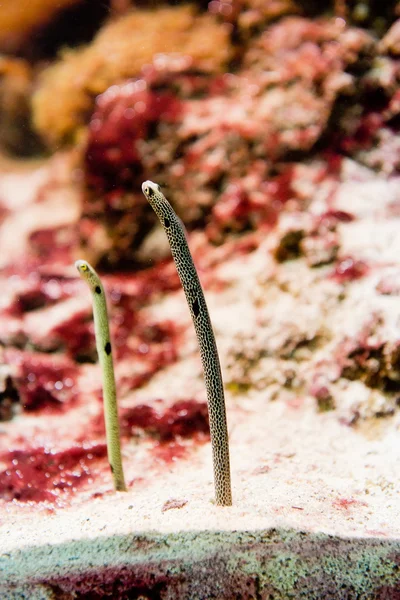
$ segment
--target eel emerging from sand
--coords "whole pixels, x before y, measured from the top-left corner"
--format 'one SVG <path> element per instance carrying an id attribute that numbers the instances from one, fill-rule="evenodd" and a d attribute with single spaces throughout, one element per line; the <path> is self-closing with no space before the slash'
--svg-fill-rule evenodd
<path id="1" fill-rule="evenodd" d="M 157 215 L 166 233 L 181 283 L 184 290 L 194 324 L 198 340 L 206 385 L 213 459 L 215 495 L 217 505 L 229 506 L 232 504 L 228 432 L 227 425 L 223 383 L 217 347 L 203 291 L 187 242 L 184 227 L 171 206 L 160 190 L 159 185 L 147 180 L 142 186 L 142 191 Z"/>
<path id="2" fill-rule="evenodd" d="M 103 396 L 107 443 L 108 457 L 111 470 L 113 476 L 115 491 L 126 491 L 121 455 L 120 440 L 120 434 L 113 362 L 108 320 L 107 306 L 105 292 L 99 276 L 90 264 L 82 260 L 78 260 L 75 264 L 81 277 L 86 281 L 92 293 L 93 299 L 93 310 L 97 351 L 102 371 L 103 383 Z"/>

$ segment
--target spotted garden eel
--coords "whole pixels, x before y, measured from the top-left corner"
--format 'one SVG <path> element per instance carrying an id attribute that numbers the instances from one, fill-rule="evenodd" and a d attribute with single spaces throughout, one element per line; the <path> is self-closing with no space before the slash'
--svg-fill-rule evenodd
<path id="1" fill-rule="evenodd" d="M 91 265 L 85 261 L 79 259 L 75 264 L 81 277 L 86 281 L 92 293 L 93 299 L 93 310 L 97 351 L 102 371 L 104 412 L 106 431 L 108 458 L 113 477 L 115 490 L 120 491 L 126 491 L 121 455 L 120 442 L 120 436 L 116 395 L 116 389 L 109 329 L 107 307 L 105 292 L 99 276 Z"/>
<path id="2" fill-rule="evenodd" d="M 157 215 L 166 233 L 177 270 L 191 313 L 199 345 L 206 386 L 213 460 L 215 493 L 215 500 L 218 505 L 228 506 L 232 505 L 229 448 L 223 383 L 217 347 L 203 291 L 186 239 L 184 226 L 161 191 L 159 185 L 147 180 L 142 185 L 142 191 Z"/>

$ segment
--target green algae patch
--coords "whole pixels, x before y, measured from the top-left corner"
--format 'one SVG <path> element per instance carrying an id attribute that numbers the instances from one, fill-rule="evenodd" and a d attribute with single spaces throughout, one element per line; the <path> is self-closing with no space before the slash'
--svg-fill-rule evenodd
<path id="1" fill-rule="evenodd" d="M 265 567 L 265 578 L 272 584 L 275 589 L 286 597 L 289 593 L 298 588 L 298 584 L 300 580 L 309 576 L 313 567 L 310 563 L 303 560 L 298 556 L 289 552 L 284 552 L 278 554 L 270 560 L 268 562 Z"/>
<path id="2" fill-rule="evenodd" d="M 354 540 L 341 539 L 322 534 L 272 530 L 266 534 L 260 533 L 258 539 L 246 544 L 244 535 L 242 545 L 232 554 L 227 563 L 227 572 L 232 575 L 240 571 L 244 577 L 252 577 L 257 585 L 257 592 L 263 596 L 270 595 L 275 600 L 284 600 L 304 595 L 310 600 L 316 600 L 320 598 L 335 598 L 339 589 L 350 598 L 375 598 L 378 589 L 396 589 L 400 582 L 400 570 L 396 560 L 399 548 L 395 542 L 396 552 L 387 540 L 372 540 L 368 538 L 361 538 Z"/>
<path id="3" fill-rule="evenodd" d="M 229 572 L 234 572 L 235 568 L 239 569 L 245 574 L 257 577 L 259 593 L 265 591 L 278 593 L 280 598 L 289 598 L 294 591 L 300 587 L 298 584 L 305 578 L 309 577 L 311 572 L 315 569 L 315 565 L 303 560 L 295 554 L 290 552 L 281 552 L 273 556 L 268 557 L 262 556 L 256 556 L 244 553 L 237 556 L 229 562 L 228 568 Z"/>
<path id="4" fill-rule="evenodd" d="M 390 586 L 395 586 L 399 584 L 400 577 L 399 568 L 395 561 L 391 558 L 392 553 L 386 548 L 377 544 L 367 547 L 362 547 L 357 551 L 351 551 L 344 555 L 330 555 L 321 556 L 320 563 L 320 570 L 329 577 L 335 576 L 343 584 L 354 590 L 357 594 L 368 594 L 381 585 Z M 358 541 L 362 544 L 362 539 Z"/>

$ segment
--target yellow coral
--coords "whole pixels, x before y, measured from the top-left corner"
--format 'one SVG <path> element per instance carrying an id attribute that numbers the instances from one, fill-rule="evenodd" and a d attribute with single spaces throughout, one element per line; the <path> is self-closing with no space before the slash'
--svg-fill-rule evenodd
<path id="1" fill-rule="evenodd" d="M 51 21 L 52 17 L 58 12 L 64 8 L 78 3 L 81 0 L 31 0 L 24 2 L 13 0 L 2 0 L 0 3 L 0 45 L 2 49 L 11 50 L 19 47 L 26 36 L 39 27 Z"/>
<path id="2" fill-rule="evenodd" d="M 231 49 L 227 28 L 222 24 L 218 24 L 215 18 L 208 14 L 198 15 L 191 5 L 150 10 L 137 10 L 110 23 L 101 30 L 91 45 L 82 49 L 65 51 L 59 62 L 45 70 L 33 99 L 34 125 L 47 141 L 54 144 L 72 137 L 79 126 L 85 123 L 87 116 L 93 105 L 93 98 L 113 84 L 139 74 L 144 66 L 150 64 L 156 55 L 174 53 L 184 56 L 190 56 L 194 66 L 198 69 L 210 72 L 218 72 L 225 66 L 231 55 Z"/>

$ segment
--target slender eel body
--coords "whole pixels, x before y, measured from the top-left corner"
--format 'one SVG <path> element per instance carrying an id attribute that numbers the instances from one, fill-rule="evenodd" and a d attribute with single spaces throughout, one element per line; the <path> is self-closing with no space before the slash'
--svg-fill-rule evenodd
<path id="1" fill-rule="evenodd" d="M 117 491 L 126 491 L 122 462 L 120 444 L 120 437 L 117 402 L 111 343 L 110 339 L 105 291 L 97 273 L 86 261 L 78 260 L 75 264 L 80 275 L 88 284 L 93 296 L 93 309 L 96 343 L 97 350 L 102 372 L 103 384 L 103 400 L 107 442 L 108 458 L 114 482 L 114 486 Z"/>
<path id="2" fill-rule="evenodd" d="M 142 186 L 142 191 L 157 215 L 166 233 L 178 273 L 190 310 L 198 340 L 206 385 L 213 459 L 215 490 L 216 504 L 227 506 L 232 505 L 229 450 L 229 446 L 223 383 L 217 347 L 203 291 L 198 276 L 186 239 L 184 228 L 180 220 L 169 203 L 161 192 L 158 185 L 150 181 L 145 181 Z"/>

